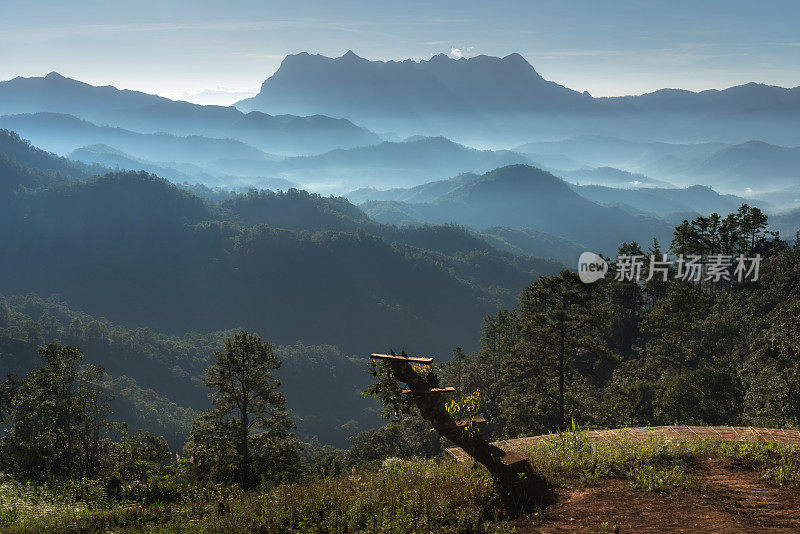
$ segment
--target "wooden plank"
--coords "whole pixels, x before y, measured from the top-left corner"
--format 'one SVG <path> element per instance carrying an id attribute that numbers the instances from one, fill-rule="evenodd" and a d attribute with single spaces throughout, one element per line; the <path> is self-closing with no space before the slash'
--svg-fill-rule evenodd
<path id="1" fill-rule="evenodd" d="M 471 460 L 471 457 L 462 449 L 458 447 L 454 447 L 452 448 L 446 448 L 445 452 L 451 455 L 455 459 L 459 461 L 464 462 Z"/>
<path id="2" fill-rule="evenodd" d="M 404 356 L 395 355 L 377 354 L 371 354 L 370 359 L 400 360 L 412 363 L 424 365 L 428 365 L 432 363 L 433 358 L 410 357 Z"/>
<path id="3" fill-rule="evenodd" d="M 511 466 L 527 462 L 527 458 L 521 454 L 515 451 L 508 451 L 501 459 L 502 463 L 507 466 Z"/>
<path id="4" fill-rule="evenodd" d="M 407 389 L 402 390 L 402 393 L 407 394 L 411 393 L 416 395 L 431 394 L 441 393 L 448 392 L 455 392 L 455 388 L 450 386 L 442 388 L 420 389 L 413 390 Z"/>

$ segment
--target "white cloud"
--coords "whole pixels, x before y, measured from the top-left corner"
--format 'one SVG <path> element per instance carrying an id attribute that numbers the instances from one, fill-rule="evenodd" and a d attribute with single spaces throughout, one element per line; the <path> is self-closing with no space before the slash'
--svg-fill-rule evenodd
<path id="1" fill-rule="evenodd" d="M 202 105 L 215 105 L 228 106 L 240 100 L 254 96 L 258 93 L 258 88 L 244 89 L 218 87 L 215 89 L 207 89 L 196 91 L 183 91 L 179 94 L 167 94 L 166 96 Z"/>
<path id="2" fill-rule="evenodd" d="M 465 47 L 459 48 L 451 47 L 451 51 L 450 53 L 453 57 L 460 58 L 461 58 L 466 54 L 472 51 L 474 47 L 470 46 L 469 47 Z"/>

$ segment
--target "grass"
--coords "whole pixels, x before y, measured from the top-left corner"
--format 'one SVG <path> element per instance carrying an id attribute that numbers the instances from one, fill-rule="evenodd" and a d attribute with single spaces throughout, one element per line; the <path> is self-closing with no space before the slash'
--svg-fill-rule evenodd
<path id="1" fill-rule="evenodd" d="M 554 484 L 564 486 L 587 486 L 595 484 L 599 479 L 612 477 L 628 479 L 633 488 L 652 491 L 667 491 L 671 486 L 697 490 L 697 481 L 687 473 L 687 467 L 699 457 L 715 457 L 730 458 L 738 468 L 752 471 L 755 476 L 775 484 L 800 486 L 800 446 L 756 441 L 730 442 L 707 440 L 689 440 L 651 436 L 642 442 L 623 435 L 618 440 L 603 442 L 590 442 L 582 432 L 565 434 L 560 441 L 536 444 L 523 450 L 537 469 Z"/>
<path id="2" fill-rule="evenodd" d="M 591 486 L 603 478 L 627 478 L 633 488 L 652 491 L 668 491 L 670 487 L 695 488 L 697 483 L 686 473 L 686 465 L 700 452 L 697 447 L 706 442 L 675 441 L 654 436 L 643 442 L 624 437 L 611 442 L 590 442 L 582 432 L 563 434 L 562 440 L 535 444 L 523 450 L 535 467 L 552 483 L 559 486 Z"/>
<path id="3" fill-rule="evenodd" d="M 483 469 L 451 461 L 386 459 L 381 466 L 366 466 L 343 475 L 282 485 L 267 491 L 235 495 L 221 511 L 218 502 L 187 499 L 177 504 L 142 506 L 111 502 L 97 491 L 97 484 L 91 481 L 59 486 L 32 486 L 5 479 L 0 485 L 0 531 L 14 533 L 187 532 L 210 533 L 236 532 L 269 533 L 289 532 L 312 533 L 357 532 L 405 533 L 410 532 L 514 532 L 493 485 Z M 775 484 L 800 486 L 800 446 L 752 442 L 683 441 L 653 437 L 643 442 L 622 438 L 614 442 L 591 442 L 580 432 L 564 435 L 562 441 L 532 445 L 524 450 L 534 465 L 554 486 L 579 487 L 597 484 L 603 478 L 627 479 L 632 488 L 643 491 L 669 492 L 674 488 L 696 489 L 697 482 L 688 469 L 698 457 L 728 457 L 740 468 L 751 470 L 754 475 Z"/>
<path id="4" fill-rule="evenodd" d="M 504 532 L 503 513 L 493 484 L 484 471 L 450 461 L 442 462 L 389 459 L 381 467 L 353 471 L 347 475 L 281 486 L 263 493 L 248 493 L 228 501 L 229 511 L 221 515 L 217 503 L 188 503 L 178 506 L 111 506 L 99 509 L 78 504 L 71 510 L 54 509 L 45 514 L 25 516 L 3 532 L 103 532 L 110 530 L 129 532 L 309 532 L 384 532 L 389 533 L 420 532 Z"/>

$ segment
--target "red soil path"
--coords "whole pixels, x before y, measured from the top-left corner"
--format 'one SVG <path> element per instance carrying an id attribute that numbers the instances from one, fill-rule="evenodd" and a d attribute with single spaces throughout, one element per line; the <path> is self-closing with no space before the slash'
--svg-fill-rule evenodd
<path id="1" fill-rule="evenodd" d="M 665 493 L 642 491 L 631 488 L 627 479 L 601 479 L 596 486 L 584 488 L 556 488 L 556 502 L 539 515 L 522 518 L 515 523 L 517 533 L 651 533 L 660 532 L 695 533 L 800 533 L 800 491 L 796 488 L 779 486 L 758 478 L 752 470 L 735 466 L 730 459 L 701 457 L 688 467 L 689 473 L 699 481 L 699 489 L 693 491 L 677 488 Z M 652 436 L 670 438 L 733 441 L 758 441 L 800 444 L 800 431 L 747 427 L 665 426 L 620 429 L 584 432 L 589 441 L 611 441 L 623 436 L 643 441 Z M 558 439 L 557 434 L 498 441 L 494 444 L 505 450 Z M 470 458 L 461 449 L 453 448 L 446 451 L 457 459 L 464 461 Z"/>
<path id="2" fill-rule="evenodd" d="M 522 519 L 515 525 L 518 533 L 598 533 L 602 532 L 637 533 L 664 532 L 691 533 L 800 533 L 800 490 L 777 486 L 756 478 L 753 472 L 735 468 L 726 459 L 702 458 L 692 471 L 700 483 L 700 491 L 673 490 L 668 493 L 657 493 L 631 489 L 627 481 L 614 479 L 601 480 L 597 486 L 578 489 L 557 489 L 557 502 L 546 509 L 542 517 L 535 516 Z"/>

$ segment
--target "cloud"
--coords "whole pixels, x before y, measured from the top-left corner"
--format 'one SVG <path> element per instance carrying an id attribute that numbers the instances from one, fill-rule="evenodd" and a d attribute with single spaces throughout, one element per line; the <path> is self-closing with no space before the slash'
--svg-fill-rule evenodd
<path id="1" fill-rule="evenodd" d="M 454 57 L 458 58 L 462 58 L 465 54 L 469 53 L 474 47 L 470 46 L 471 47 L 459 48 L 451 47 L 451 51 L 450 54 Z"/>
<path id="2" fill-rule="evenodd" d="M 198 104 L 205 105 L 217 105 L 228 106 L 240 100 L 254 96 L 258 93 L 259 89 L 255 88 L 242 89 L 234 88 L 218 87 L 214 89 L 205 89 L 197 91 L 183 91 L 178 95 L 168 95 L 179 99 Z"/>

